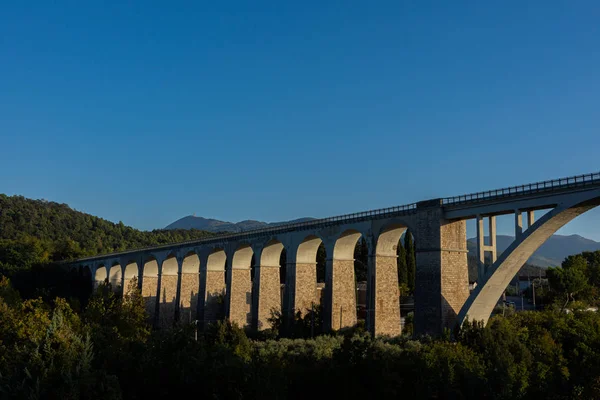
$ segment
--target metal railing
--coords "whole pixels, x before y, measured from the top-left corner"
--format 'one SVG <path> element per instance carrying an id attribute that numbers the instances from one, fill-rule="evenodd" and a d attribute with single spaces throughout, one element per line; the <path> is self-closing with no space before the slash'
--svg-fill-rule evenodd
<path id="1" fill-rule="evenodd" d="M 293 223 L 285 223 L 243 232 L 220 234 L 206 238 L 133 249 L 125 251 L 88 257 L 72 261 L 73 262 L 114 257 L 140 251 L 169 249 L 177 246 L 181 247 L 214 243 L 233 238 L 248 238 L 286 232 L 351 222 L 356 222 L 368 219 L 389 217 L 408 214 L 416 211 L 417 203 L 404 205 L 336 216 L 325 218 Z M 536 193 L 561 191 L 566 189 L 593 186 L 600 186 L 600 172 L 544 181 L 499 189 L 451 197 L 442 199 L 442 205 L 451 207 L 456 205 L 469 204 L 517 196 L 523 196 Z"/>
<path id="2" fill-rule="evenodd" d="M 140 251 L 168 249 L 177 246 L 186 247 L 184 246 L 195 245 L 208 244 L 234 238 L 249 238 L 268 234 L 283 233 L 295 230 L 300 230 L 342 223 L 356 222 L 368 219 L 381 218 L 406 214 L 416 210 L 416 203 L 410 204 L 366 211 L 294 223 L 285 223 L 257 229 L 250 230 L 242 232 L 219 234 L 206 238 L 158 245 L 140 248 L 132 249 L 126 251 L 104 254 L 78 259 L 71 262 L 114 257 Z"/>
<path id="3" fill-rule="evenodd" d="M 592 186 L 600 186 L 600 172 L 544 181 L 528 184 L 499 189 L 480 192 L 445 198 L 441 199 L 444 206 L 449 206 L 472 203 L 517 196 L 522 196 L 536 193 L 561 191 L 568 189 Z"/>

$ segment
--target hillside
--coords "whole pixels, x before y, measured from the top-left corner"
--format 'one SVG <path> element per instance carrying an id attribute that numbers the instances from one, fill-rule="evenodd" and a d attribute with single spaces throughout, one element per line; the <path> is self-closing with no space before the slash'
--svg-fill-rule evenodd
<path id="1" fill-rule="evenodd" d="M 146 246 L 163 244 L 212 236 L 212 233 L 195 230 L 167 230 L 142 231 L 126 226 L 122 223 L 115 224 L 107 220 L 71 209 L 68 205 L 44 200 L 33 200 L 18 196 L 7 196 L 0 193 L 0 266 L 10 261 L 11 264 L 19 260 L 10 260 L 15 248 L 31 247 L 43 262 L 107 253 Z"/>
<path id="2" fill-rule="evenodd" d="M 211 232 L 239 232 L 257 229 L 289 223 L 295 223 L 313 220 L 315 218 L 303 218 L 282 222 L 270 223 L 252 220 L 246 220 L 236 223 L 229 222 L 190 215 L 182 218 L 168 225 L 165 229 L 169 230 L 176 229 L 194 229 Z"/>

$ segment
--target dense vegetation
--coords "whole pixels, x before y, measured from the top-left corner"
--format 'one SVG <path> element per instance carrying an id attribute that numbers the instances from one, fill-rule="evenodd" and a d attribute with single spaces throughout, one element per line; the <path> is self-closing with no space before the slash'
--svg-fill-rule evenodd
<path id="1" fill-rule="evenodd" d="M 250 337 L 241 329 L 223 321 L 198 332 L 194 325 L 179 325 L 163 331 L 151 331 L 140 292 L 132 287 L 124 298 L 107 285 L 102 285 L 91 295 L 85 277 L 73 275 L 52 264 L 53 260 L 205 236 L 204 232 L 168 231 L 142 232 L 71 210 L 65 205 L 0 195 L 0 399 L 148 399 L 180 396 L 223 399 L 300 399 L 326 397 L 340 398 L 475 399 L 600 399 L 600 314 L 585 310 L 598 303 L 600 291 L 600 251 L 568 257 L 560 267 L 550 268 L 546 285 L 538 289 L 546 305 L 544 312 L 508 312 L 506 317 L 494 316 L 485 328 L 477 323 L 466 323 L 462 328 L 437 339 L 425 337 L 372 338 L 359 327 L 348 331 L 323 335 L 318 308 L 313 316 L 299 316 L 291 328 L 282 326 L 280 317 L 274 314 L 275 330 Z M 407 235 L 398 250 L 400 284 L 409 292 L 415 246 Z M 359 262 L 366 257 L 366 245 L 359 243 L 354 256 Z"/>
<path id="2" fill-rule="evenodd" d="M 27 199 L 21 196 L 7 196 L 0 193 L 0 262 L 4 267 L 22 264 L 17 260 L 12 260 L 9 253 L 11 248 L 22 259 L 25 252 L 27 264 L 43 263 L 85 256 L 107 253 L 148 246 L 201 238 L 212 235 L 211 233 L 195 230 L 155 230 L 150 232 L 140 231 L 124 225 L 121 221 L 117 224 L 91 215 L 75 211 L 66 205 L 48 201 Z"/>
<path id="3" fill-rule="evenodd" d="M 250 340 L 241 329 L 224 322 L 212 325 L 196 336 L 193 326 L 179 326 L 169 330 L 151 332 L 146 322 L 142 297 L 136 289 L 123 299 L 106 286 L 100 286 L 84 310 L 77 312 L 65 300 L 57 299 L 50 303 L 34 300 L 22 300 L 5 278 L 0 285 L 0 399 L 146 399 L 193 395 L 200 398 L 245 399 L 300 399 L 320 397 L 353 398 L 462 399 L 598 399 L 600 395 L 600 314 L 578 310 L 569 314 L 555 310 L 517 313 L 508 317 L 494 317 L 485 329 L 477 324 L 467 324 L 450 339 L 373 338 L 359 331 L 306 339 Z"/>
<path id="4" fill-rule="evenodd" d="M 41 297 L 48 302 L 57 296 L 77 298 L 86 303 L 85 280 L 89 278 L 66 272 L 53 263 L 58 261 L 148 246 L 201 238 L 213 235 L 207 232 L 192 230 L 156 230 L 149 232 L 140 231 L 126 226 L 121 222 L 116 224 L 94 216 L 76 211 L 63 204 L 41 200 L 33 200 L 18 196 L 7 196 L 0 193 L 0 274 L 11 278 L 13 284 L 26 298 Z"/>

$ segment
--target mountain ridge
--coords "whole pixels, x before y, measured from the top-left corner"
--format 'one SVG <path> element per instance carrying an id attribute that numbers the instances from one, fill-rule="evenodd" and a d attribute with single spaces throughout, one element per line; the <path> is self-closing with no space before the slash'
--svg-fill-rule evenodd
<path id="1" fill-rule="evenodd" d="M 215 233 L 220 232 L 230 232 L 237 233 L 257 229 L 275 226 L 284 224 L 304 222 L 317 219 L 315 218 L 307 217 L 286 221 L 269 223 L 261 221 L 251 220 L 245 220 L 235 223 L 209 218 L 199 217 L 194 215 L 190 215 L 179 219 L 168 225 L 164 229 L 168 230 L 177 229 L 196 229 Z"/>

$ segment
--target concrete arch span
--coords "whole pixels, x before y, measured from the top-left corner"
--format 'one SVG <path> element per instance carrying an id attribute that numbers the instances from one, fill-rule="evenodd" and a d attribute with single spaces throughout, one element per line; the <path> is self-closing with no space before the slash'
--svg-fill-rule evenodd
<path id="1" fill-rule="evenodd" d="M 458 316 L 458 321 L 461 325 L 465 319 L 487 322 L 498 300 L 509 283 L 529 257 L 549 238 L 560 228 L 578 216 L 600 205 L 600 190 L 598 190 L 557 206 L 537 221 L 509 246 L 487 272 L 482 284 L 476 287 L 463 306 Z"/>

